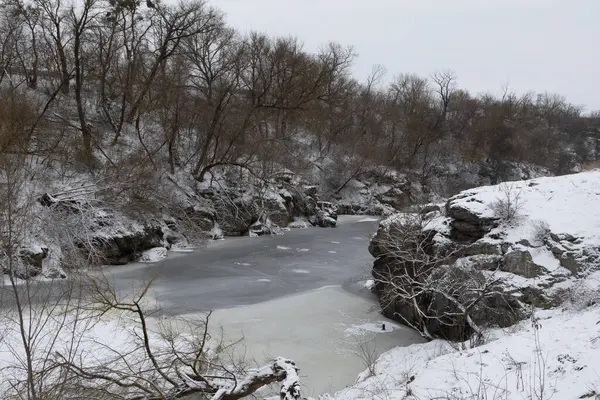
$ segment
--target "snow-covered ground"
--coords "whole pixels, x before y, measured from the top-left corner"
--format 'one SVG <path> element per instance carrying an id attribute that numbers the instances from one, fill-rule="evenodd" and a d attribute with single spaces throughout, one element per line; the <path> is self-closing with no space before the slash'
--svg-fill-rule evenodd
<path id="1" fill-rule="evenodd" d="M 549 399 L 563 400 L 582 398 L 595 398 L 600 392 L 600 367 L 597 361 L 600 357 L 600 332 L 597 327 L 600 320 L 600 307 L 593 306 L 583 310 L 570 308 L 536 312 L 534 320 L 527 320 L 505 331 L 498 330 L 490 332 L 490 341 L 482 346 L 464 350 L 440 340 L 403 347 L 398 347 L 382 355 L 376 363 L 374 376 L 369 376 L 368 371 L 363 372 L 354 386 L 336 393 L 330 397 L 337 400 L 380 399 L 392 400 L 411 399 Z"/>
<path id="2" fill-rule="evenodd" d="M 588 243 L 600 245 L 600 209 L 598 205 L 600 201 L 600 171 L 597 170 L 558 177 L 547 177 L 524 181 L 510 182 L 502 185 L 480 187 L 463 192 L 452 201 L 453 205 L 465 207 L 483 217 L 493 218 L 495 216 L 494 203 L 509 198 L 514 202 L 517 209 L 517 222 L 508 227 L 504 226 L 498 228 L 507 234 L 506 240 L 518 241 L 524 239 L 535 242 L 537 232 L 540 224 L 545 224 L 550 231 L 558 234 L 567 233 L 576 237 L 580 237 Z"/>
<path id="3" fill-rule="evenodd" d="M 382 355 L 372 368 L 361 373 L 355 385 L 322 398 L 341 400 L 376 399 L 394 400 L 409 399 L 495 399 L 499 400 L 520 399 L 600 399 L 600 273 L 598 265 L 600 246 L 600 170 L 560 177 L 544 178 L 468 190 L 450 199 L 449 206 L 465 210 L 481 219 L 498 220 L 498 225 L 478 241 L 505 247 L 504 254 L 516 249 L 529 252 L 535 264 L 542 268 L 542 276 L 525 278 L 514 273 L 499 271 L 491 272 L 505 278 L 508 287 L 536 287 L 551 297 L 562 294 L 560 306 L 549 309 L 531 309 L 531 316 L 512 327 L 489 329 L 484 345 L 472 348 L 468 343 L 451 344 L 442 340 L 396 348 Z M 510 221 L 498 219 L 498 203 L 510 200 L 518 212 Z M 447 234 L 452 220 L 443 215 L 432 221 L 429 228 Z M 567 263 L 566 256 L 571 257 L 571 264 Z"/>

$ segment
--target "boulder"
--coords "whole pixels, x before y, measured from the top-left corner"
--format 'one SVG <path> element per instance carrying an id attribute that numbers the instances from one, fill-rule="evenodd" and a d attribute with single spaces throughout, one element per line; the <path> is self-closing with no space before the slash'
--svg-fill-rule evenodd
<path id="1" fill-rule="evenodd" d="M 94 247 L 94 258 L 90 259 L 91 262 L 113 265 L 122 265 L 128 263 L 137 259 L 143 251 L 156 247 L 161 247 L 164 243 L 162 226 L 156 224 L 149 224 L 136 231 L 124 232 L 116 232 L 111 236 L 105 235 L 92 237 L 91 241 Z M 86 241 L 78 240 L 76 244 L 89 256 L 90 249 Z"/>
<path id="2" fill-rule="evenodd" d="M 261 217 L 260 219 L 251 225 L 248 231 L 248 236 L 259 236 L 271 234 L 282 234 L 281 228 L 267 217 Z"/>
<path id="3" fill-rule="evenodd" d="M 478 254 L 480 255 L 476 255 L 468 257 L 468 262 L 477 270 L 495 271 L 499 268 L 502 262 L 502 257 L 498 255 Z"/>
<path id="4" fill-rule="evenodd" d="M 565 241 L 573 243 L 577 243 L 577 238 L 572 235 L 568 233 L 563 233 L 557 234 L 549 231 L 549 235 L 551 239 L 557 242 Z"/>
<path id="5" fill-rule="evenodd" d="M 163 229 L 164 233 L 163 235 L 167 245 L 169 249 L 174 246 L 179 247 L 185 247 L 189 245 L 189 243 L 186 237 L 178 231 L 171 229 L 171 226 Z"/>
<path id="6" fill-rule="evenodd" d="M 272 193 L 268 196 L 265 196 L 261 199 L 262 205 L 270 220 L 279 226 L 286 226 L 293 220 L 292 216 L 290 212 L 286 206 L 286 200 L 278 193 Z"/>
<path id="7" fill-rule="evenodd" d="M 47 257 L 48 249 L 38 246 L 32 246 L 19 249 L 18 256 L 13 258 L 12 262 L 9 262 L 8 257 L 1 257 L 0 260 L 4 274 L 11 274 L 20 279 L 28 279 L 39 275 L 42 273 L 43 265 L 43 260 Z"/>
<path id="8" fill-rule="evenodd" d="M 17 276 L 20 278 L 25 279 L 36 276 L 42 273 L 43 265 L 43 260 L 48 256 L 49 248 L 38 246 L 29 247 L 20 249 L 19 253 L 19 257 L 22 262 L 20 266 L 17 269 Z"/>
<path id="9" fill-rule="evenodd" d="M 500 268 L 503 271 L 512 273 L 527 278 L 535 278 L 548 272 L 545 268 L 534 263 L 530 251 L 514 250 L 504 255 L 503 261 Z"/>
<path id="10" fill-rule="evenodd" d="M 331 202 L 319 201 L 317 204 L 317 210 L 314 216 L 309 217 L 309 221 L 313 225 L 321 227 L 335 227 L 337 224 L 337 218 L 336 208 Z"/>
<path id="11" fill-rule="evenodd" d="M 501 245 L 500 247 L 497 243 L 495 243 L 483 240 L 479 240 L 469 245 L 461 250 L 460 253 L 461 256 L 469 256 L 482 254 L 485 255 L 502 255 Z"/>
<path id="12" fill-rule="evenodd" d="M 571 251 L 565 251 L 560 255 L 559 259 L 560 265 L 570 271 L 573 275 L 578 276 L 582 271 L 584 267 L 583 261 L 585 261 L 581 255 Z"/>
<path id="13" fill-rule="evenodd" d="M 548 309 L 557 306 L 558 304 L 556 301 L 550 298 L 546 295 L 542 289 L 534 287 L 525 287 L 518 290 L 522 294 L 518 299 L 522 302 L 537 308 Z"/>
<path id="14" fill-rule="evenodd" d="M 390 189 L 382 193 L 378 193 L 375 197 L 381 204 L 387 205 L 398 211 L 403 210 L 411 204 L 411 197 L 409 192 L 404 191 L 398 187 L 391 187 Z"/>
<path id="15" fill-rule="evenodd" d="M 260 208 L 255 202 L 253 198 L 247 195 L 242 195 L 238 197 L 232 197 L 233 193 L 228 194 L 222 194 L 213 200 L 214 206 L 217 212 L 217 222 L 226 236 L 241 236 L 247 233 L 251 225 L 259 219 L 260 215 Z"/>
<path id="16" fill-rule="evenodd" d="M 309 217 L 309 221 L 312 225 L 322 227 L 336 227 L 337 223 L 337 214 L 335 219 L 327 212 L 323 210 L 318 210 L 316 215 Z"/>
<path id="17" fill-rule="evenodd" d="M 396 214 L 387 218 L 380 222 L 377 232 L 372 238 L 368 248 L 371 255 L 376 258 L 388 255 L 397 250 L 397 246 L 402 245 L 410 245 L 419 242 L 423 250 L 431 253 L 436 246 L 433 240 L 437 233 L 435 230 L 421 231 L 420 219 L 416 217 L 416 214 Z"/>
<path id="18" fill-rule="evenodd" d="M 454 240 L 464 242 L 474 242 L 481 238 L 491 231 L 491 229 L 498 225 L 498 218 L 484 216 L 464 205 L 470 200 L 458 202 L 456 200 L 462 200 L 469 195 L 462 194 L 451 198 L 446 204 L 446 214 L 451 220 L 451 236 Z"/>
<path id="19" fill-rule="evenodd" d="M 52 279 L 65 279 L 67 276 L 60 266 L 60 262 L 55 255 L 53 258 L 48 247 L 35 245 L 21 248 L 17 257 L 16 257 L 10 266 L 7 259 L 0 259 L 0 263 L 3 267 L 3 274 L 11 274 L 10 268 L 12 267 L 12 274 L 19 279 L 29 279 L 38 276 L 43 276 Z"/>

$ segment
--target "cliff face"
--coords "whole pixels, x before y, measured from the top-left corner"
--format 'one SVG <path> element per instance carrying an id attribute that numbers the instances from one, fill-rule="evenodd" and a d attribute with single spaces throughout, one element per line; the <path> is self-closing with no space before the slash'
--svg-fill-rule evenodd
<path id="1" fill-rule="evenodd" d="M 600 183 L 600 172 L 592 171 L 573 175 L 529 180 L 471 189 L 453 196 L 441 207 L 418 210 L 414 213 L 393 215 L 382 222 L 370 245 L 370 251 L 376 259 L 373 267 L 374 289 L 379 296 L 384 314 L 419 330 L 427 336 L 463 340 L 487 326 L 509 326 L 525 316 L 533 308 L 551 308 L 562 303 L 574 284 L 600 269 L 600 193 L 597 188 Z"/>

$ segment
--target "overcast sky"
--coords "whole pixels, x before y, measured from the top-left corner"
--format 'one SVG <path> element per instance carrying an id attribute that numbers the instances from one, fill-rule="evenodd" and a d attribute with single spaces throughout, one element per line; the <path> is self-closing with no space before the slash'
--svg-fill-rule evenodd
<path id="1" fill-rule="evenodd" d="M 376 63 L 386 67 L 389 77 L 402 72 L 411 72 L 426 76 L 437 70 L 450 69 L 456 73 L 459 85 L 474 93 L 483 92 L 499 93 L 504 82 L 519 93 L 529 90 L 561 93 L 572 103 L 586 105 L 586 110 L 600 109 L 600 0 L 208 0 L 215 6 L 225 11 L 230 24 L 243 32 L 255 30 L 274 35 L 295 36 L 305 43 L 306 50 L 314 50 L 330 41 L 353 46 L 358 56 L 354 69 L 355 77 L 366 78 Z"/>

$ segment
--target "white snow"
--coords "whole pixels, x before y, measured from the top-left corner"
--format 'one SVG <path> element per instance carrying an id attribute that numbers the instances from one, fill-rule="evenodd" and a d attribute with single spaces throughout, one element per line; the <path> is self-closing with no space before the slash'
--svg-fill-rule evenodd
<path id="1" fill-rule="evenodd" d="M 284 246 L 280 245 L 278 245 L 277 248 L 279 250 L 289 250 L 292 248 Z"/>
<path id="2" fill-rule="evenodd" d="M 380 357 L 375 366 L 376 376 L 368 376 L 367 372 L 362 373 L 355 385 L 326 398 L 341 400 L 349 400 L 383 398 L 392 400 L 441 398 L 446 399 L 518 399 L 539 398 L 561 400 L 594 397 L 593 391 L 600 392 L 600 376 L 596 361 L 600 356 L 600 335 L 597 324 L 600 320 L 600 308 L 592 307 L 576 314 L 570 309 L 539 312 L 534 323 L 528 319 L 512 329 L 492 332 L 497 338 L 482 346 L 470 349 L 460 350 L 440 340 L 393 349 Z M 410 392 L 415 397 L 407 397 Z M 537 397 L 543 391 L 543 397 Z"/>
<path id="3" fill-rule="evenodd" d="M 296 268 L 297 269 L 292 269 L 292 273 L 293 272 L 297 274 L 309 274 L 310 272 L 309 270 Z"/>
<path id="4" fill-rule="evenodd" d="M 338 241 L 331 241 L 332 244 L 340 244 L 340 242 Z"/>
<path id="5" fill-rule="evenodd" d="M 345 328 L 344 331 L 347 336 L 363 336 L 369 333 L 390 333 L 401 327 L 389 321 L 377 321 L 375 322 L 367 322 L 360 324 L 350 326 Z M 385 324 L 385 331 L 383 328 Z"/>
<path id="6" fill-rule="evenodd" d="M 328 251 L 329 254 L 337 254 L 337 251 Z"/>
<path id="7" fill-rule="evenodd" d="M 540 221 L 544 221 L 549 229 L 556 234 L 568 233 L 576 237 L 582 237 L 589 244 L 600 245 L 600 209 L 598 205 L 600 201 L 600 171 L 590 171 L 577 174 L 557 177 L 545 177 L 526 181 L 510 182 L 502 185 L 481 187 L 464 192 L 457 198 L 452 200 L 452 205 L 462 206 L 485 217 L 495 218 L 493 204 L 497 201 L 506 197 L 503 190 L 508 186 L 513 196 L 519 196 L 520 200 L 519 220 L 514 224 L 497 228 L 507 234 L 505 240 L 514 242 L 523 239 L 535 242 Z"/>
<path id="8" fill-rule="evenodd" d="M 295 218 L 293 219 L 295 220 L 288 224 L 289 229 L 290 228 L 305 229 L 310 227 L 311 226 L 309 222 L 304 218 Z"/>
<path id="9" fill-rule="evenodd" d="M 373 279 L 369 279 L 364 282 L 363 285 L 365 288 L 370 289 L 374 286 L 375 283 Z"/>
<path id="10" fill-rule="evenodd" d="M 311 250 L 307 248 L 306 248 L 296 248 L 296 251 L 299 252 L 307 252 Z"/>
<path id="11" fill-rule="evenodd" d="M 144 263 L 153 263 L 158 262 L 164 260 L 167 256 L 168 250 L 163 247 L 157 247 L 144 251 L 138 261 Z"/>
<path id="12" fill-rule="evenodd" d="M 242 266 L 251 266 L 251 264 L 246 262 L 236 262 L 233 264 L 237 265 Z"/>
<path id="13" fill-rule="evenodd" d="M 258 282 L 271 282 L 271 280 L 270 279 L 262 278 L 255 281 Z"/>
<path id="14" fill-rule="evenodd" d="M 532 256 L 533 262 L 544 267 L 549 271 L 552 272 L 560 268 L 562 268 L 559 261 L 551 252 L 551 251 L 544 247 L 540 247 L 538 248 L 528 249 Z"/>
<path id="15" fill-rule="evenodd" d="M 377 218 L 373 218 L 367 217 L 368 218 L 364 218 L 358 221 L 359 222 L 375 222 L 379 220 Z"/>

